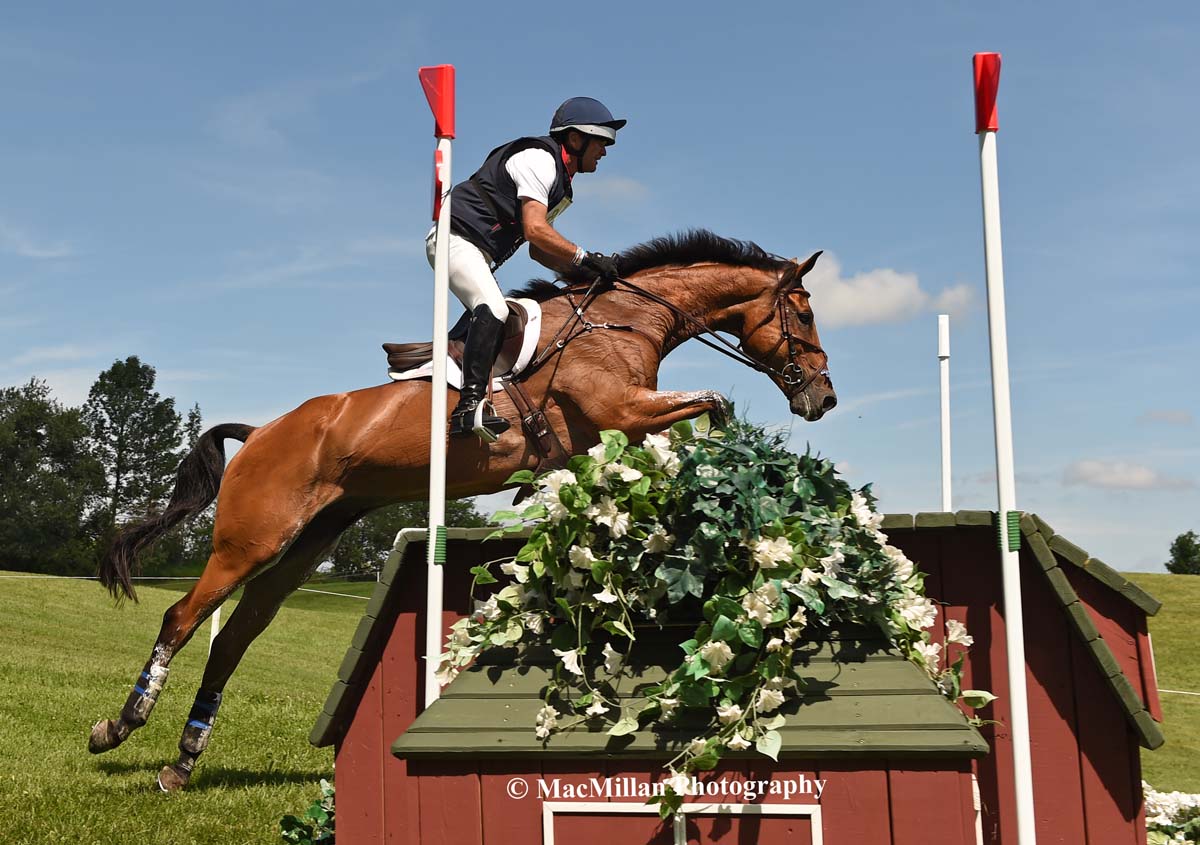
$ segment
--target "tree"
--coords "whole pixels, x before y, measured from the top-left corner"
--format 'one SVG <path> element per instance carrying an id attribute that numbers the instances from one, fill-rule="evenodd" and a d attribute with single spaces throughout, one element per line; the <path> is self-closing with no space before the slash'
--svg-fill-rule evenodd
<path id="1" fill-rule="evenodd" d="M 106 486 L 101 462 L 91 453 L 80 409 L 67 409 L 51 398 L 47 383 L 34 379 L 24 386 L 0 389 L 0 568 L 60 574 L 90 574 L 93 568 L 95 539 L 100 530 L 95 518 Z"/>
<path id="2" fill-rule="evenodd" d="M 1176 574 L 1193 574 L 1200 575 L 1200 540 L 1195 531 L 1188 531 L 1176 537 L 1170 547 L 1171 560 L 1165 565 L 1169 572 Z"/>
<path id="3" fill-rule="evenodd" d="M 392 548 L 397 533 L 403 528 L 428 527 L 428 501 L 422 500 L 403 503 L 373 511 L 343 533 L 336 549 L 330 557 L 335 572 L 346 574 L 364 574 L 381 567 Z M 471 499 L 446 501 L 446 525 L 460 527 L 480 527 L 488 524 L 486 518 L 477 512 Z"/>
<path id="4" fill-rule="evenodd" d="M 162 398 L 155 390 L 155 368 L 140 362 L 137 356 L 130 356 L 101 373 L 91 389 L 82 414 L 107 477 L 106 515 L 108 528 L 113 530 L 119 522 L 155 511 L 163 504 L 172 487 L 174 474 L 182 455 L 185 430 L 172 398 Z M 189 413 L 189 427 L 193 425 L 193 415 Z M 199 424 L 197 407 L 194 424 Z"/>

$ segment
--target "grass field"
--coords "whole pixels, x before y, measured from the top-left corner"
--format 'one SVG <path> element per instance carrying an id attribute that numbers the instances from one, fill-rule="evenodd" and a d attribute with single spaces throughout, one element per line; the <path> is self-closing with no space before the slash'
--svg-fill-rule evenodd
<path id="1" fill-rule="evenodd" d="M 332 750 L 312 748 L 306 739 L 366 603 L 358 599 L 299 593 L 250 649 L 230 684 L 209 747 L 186 792 L 166 797 L 152 787 L 159 768 L 177 757 L 176 746 L 201 675 L 208 639 L 207 623 L 172 664 L 169 682 L 149 723 L 118 749 L 97 757 L 86 752 L 89 727 L 99 718 L 116 716 L 151 649 L 166 608 L 180 596 L 178 590 L 141 588 L 141 603 L 115 608 L 98 583 L 86 581 L 0 579 L 0 807 L 5 808 L 0 837 L 3 843 L 139 843 L 278 843 L 278 820 L 286 813 L 300 814 L 319 793 L 318 781 L 333 774 Z M 314 586 L 361 595 L 374 584 Z"/>
<path id="2" fill-rule="evenodd" d="M 1149 626 L 1153 643 L 1159 689 L 1200 692 L 1200 657 L 1196 645 L 1200 640 L 1200 576 L 1135 573 L 1124 574 L 1165 604 L 1156 617 L 1151 617 Z M 1162 692 L 1160 696 L 1163 705 L 1165 744 L 1155 752 L 1142 751 L 1143 777 L 1158 790 L 1200 793 L 1200 696 Z"/>
<path id="3" fill-rule="evenodd" d="M 300 814 L 318 794 L 318 779 L 332 776 L 332 753 L 310 747 L 307 738 L 366 602 L 306 592 L 295 595 L 251 649 L 230 684 L 212 740 L 187 791 L 163 796 L 152 786 L 159 767 L 175 759 L 177 742 L 202 671 L 208 636 L 207 625 L 173 663 L 170 680 L 150 723 L 120 748 L 98 757 L 86 753 L 87 732 L 98 718 L 116 716 L 152 646 L 164 610 L 178 597 L 180 586 L 140 589 L 141 603 L 115 608 L 96 582 L 0 579 L 0 803 L 7 815 L 0 823 L 0 843 L 154 844 L 159 843 L 279 843 L 278 820 L 286 813 Z M 1200 691 L 1200 660 L 1193 645 L 1200 639 L 1200 577 L 1134 574 L 1132 578 L 1166 604 L 1151 624 L 1161 688 Z M 1200 697 L 1163 693 L 1167 745 L 1155 752 L 1143 752 L 1145 778 L 1160 790 L 1200 791 Z M 367 596 L 374 584 L 313 584 L 313 588 Z"/>

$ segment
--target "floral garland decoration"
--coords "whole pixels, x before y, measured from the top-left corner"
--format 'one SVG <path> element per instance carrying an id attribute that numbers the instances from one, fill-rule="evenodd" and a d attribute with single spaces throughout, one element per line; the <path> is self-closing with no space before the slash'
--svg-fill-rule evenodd
<path id="1" fill-rule="evenodd" d="M 1196 845 L 1200 840 L 1200 795 L 1188 794 L 1176 791 L 1170 793 L 1157 791 L 1148 783 L 1143 780 L 1148 845 Z"/>
<path id="2" fill-rule="evenodd" d="M 671 723 L 681 708 L 710 712 L 709 730 L 694 738 L 668 765 L 667 794 L 656 799 L 665 818 L 679 807 L 690 774 L 714 768 L 723 753 L 752 747 L 775 760 L 781 745 L 779 708 L 804 683 L 793 665 L 793 646 L 838 622 L 879 626 L 894 645 L 929 674 L 946 697 L 977 709 L 995 699 L 989 692 L 961 689 L 962 658 L 973 640 L 959 621 L 947 621 L 945 644 L 960 651 L 953 661 L 930 636 L 937 608 L 924 594 L 922 573 L 884 536 L 869 486 L 855 490 L 837 476 L 831 461 L 807 453 L 800 457 L 783 448 L 784 436 L 735 419 L 724 431 L 707 432 L 702 418 L 695 431 L 685 422 L 633 446 L 620 431 L 602 431 L 601 443 L 563 468 L 535 478 L 528 470 L 514 474 L 509 482 L 535 487 L 523 511 L 496 513 L 499 520 L 520 520 L 491 536 L 534 526 L 522 550 L 499 568 L 513 579 L 453 626 L 437 675 L 446 684 L 484 648 L 519 645 L 527 634 L 551 633 L 551 646 L 560 661 L 533 730 L 539 739 L 594 718 L 611 721 L 610 736 L 630 734 L 647 722 Z M 705 620 L 682 646 L 682 660 L 664 683 L 641 689 L 636 705 L 619 704 L 610 684 L 620 675 L 628 647 L 637 623 L 662 623 L 689 601 Z M 474 587 L 497 582 L 485 565 L 473 569 Z M 589 649 L 593 631 L 609 634 L 599 655 Z"/>

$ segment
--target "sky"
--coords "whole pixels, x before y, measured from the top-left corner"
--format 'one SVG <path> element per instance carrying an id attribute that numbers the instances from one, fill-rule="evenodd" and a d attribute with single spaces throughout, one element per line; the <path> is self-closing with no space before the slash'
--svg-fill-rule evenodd
<path id="1" fill-rule="evenodd" d="M 596 96 L 629 123 L 597 172 L 576 179 L 576 202 L 555 225 L 586 249 L 610 252 L 693 226 L 752 241 L 787 257 L 826 251 L 807 284 L 840 405 L 816 424 L 790 417 L 785 399 L 765 378 L 691 342 L 663 362 L 661 389 L 719 388 L 754 422 L 789 428 L 792 448 L 831 457 L 853 485 L 872 484 L 885 512 L 941 509 L 937 313 L 950 313 L 954 509 L 997 507 L 977 142 L 974 132 L 970 58 L 977 50 L 1002 52 L 998 146 L 1018 505 L 1117 569 L 1161 571 L 1173 537 L 1200 528 L 1199 345 L 1200 181 L 1196 4 L 1026 3 L 612 3 L 538 8 L 479 3 L 211 4 L 133 8 L 6 3 L 0 9 L 0 387 L 44 378 L 62 403 L 81 404 L 98 372 L 131 354 L 158 368 L 158 388 L 184 408 L 199 402 L 205 421 L 262 424 L 315 395 L 375 385 L 386 378 L 380 342 L 429 339 L 433 284 L 422 246 L 429 223 L 433 123 L 416 75 L 419 66 L 450 63 L 457 68 L 456 182 L 469 175 L 491 148 L 520 135 L 544 133 L 555 107 L 569 96 Z M 522 254 L 498 274 L 505 289 L 546 273 Z"/>

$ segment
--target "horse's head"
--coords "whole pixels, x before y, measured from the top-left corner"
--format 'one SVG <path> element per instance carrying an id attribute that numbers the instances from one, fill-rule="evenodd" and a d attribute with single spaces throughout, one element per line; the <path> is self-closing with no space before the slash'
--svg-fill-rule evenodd
<path id="1" fill-rule="evenodd" d="M 837 404 L 837 398 L 829 376 L 827 355 L 821 347 L 808 294 L 802 283 L 803 277 L 812 269 L 821 253 L 817 252 L 804 262 L 794 259 L 749 307 L 745 314 L 741 345 L 748 355 L 768 369 L 768 375 L 788 398 L 791 411 L 809 421 L 816 421 Z"/>

